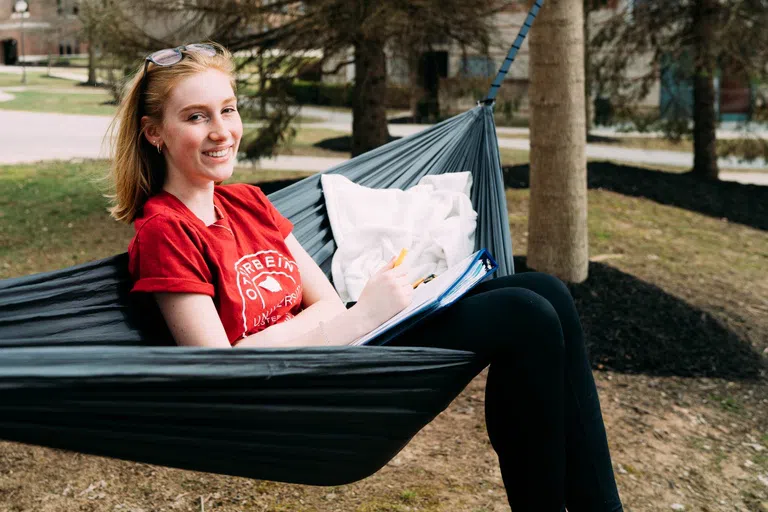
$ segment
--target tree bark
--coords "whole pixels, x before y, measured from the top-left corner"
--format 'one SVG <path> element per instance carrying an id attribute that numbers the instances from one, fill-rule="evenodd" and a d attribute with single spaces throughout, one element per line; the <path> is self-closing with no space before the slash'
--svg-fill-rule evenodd
<path id="1" fill-rule="evenodd" d="M 584 32 L 584 62 L 585 84 L 585 125 L 586 137 L 588 138 L 593 125 L 592 104 L 591 62 L 590 45 L 590 15 L 593 9 L 592 0 L 584 0 L 583 28 Z"/>
<path id="2" fill-rule="evenodd" d="M 264 59 L 263 55 L 260 51 L 257 57 L 257 66 L 259 77 L 259 115 L 261 119 L 267 119 L 267 88 L 266 67 L 264 64 Z"/>
<path id="3" fill-rule="evenodd" d="M 95 86 L 97 82 L 96 73 L 96 61 L 95 48 L 92 37 L 89 37 L 88 44 L 88 74 L 87 85 Z"/>
<path id="4" fill-rule="evenodd" d="M 368 39 L 362 39 L 355 44 L 355 80 L 352 101 L 352 107 L 353 123 L 351 151 L 353 157 L 385 144 L 389 137 L 386 114 L 386 59 L 384 49 L 385 44 L 384 40 Z"/>
<path id="5" fill-rule="evenodd" d="M 715 34 L 717 19 L 718 0 L 698 0 L 692 5 L 693 36 L 695 52 L 694 99 L 693 117 L 694 121 L 693 135 L 694 141 L 694 164 L 692 173 L 700 178 L 717 180 L 719 175 L 716 142 L 716 118 L 715 105 L 716 97 L 714 85 L 714 80 L 716 68 L 715 41 Z"/>
<path id="6" fill-rule="evenodd" d="M 531 107 L 530 130 L 531 143 L 529 236 L 527 265 L 532 268 L 552 274 L 566 281 L 577 283 L 586 280 L 588 273 L 587 193 L 585 139 L 585 111 L 583 2 L 570 0 L 550 0 L 543 7 L 530 34 L 530 95 Z"/>

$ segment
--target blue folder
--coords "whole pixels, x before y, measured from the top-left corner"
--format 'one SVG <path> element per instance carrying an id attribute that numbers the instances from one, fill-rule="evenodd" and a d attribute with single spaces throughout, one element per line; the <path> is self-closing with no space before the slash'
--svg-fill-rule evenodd
<path id="1" fill-rule="evenodd" d="M 485 248 L 480 250 L 448 269 L 433 280 L 416 288 L 411 305 L 377 328 L 354 341 L 351 345 L 383 345 L 404 331 L 410 328 L 433 313 L 454 303 L 498 268 L 498 264 Z"/>

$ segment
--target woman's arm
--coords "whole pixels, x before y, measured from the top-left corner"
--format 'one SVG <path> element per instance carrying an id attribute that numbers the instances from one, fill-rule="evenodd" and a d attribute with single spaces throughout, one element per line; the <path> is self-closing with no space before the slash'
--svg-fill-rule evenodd
<path id="1" fill-rule="evenodd" d="M 348 310 L 343 308 L 334 316 L 320 316 L 326 313 L 315 307 L 310 315 L 303 315 L 302 321 L 298 321 L 300 315 L 286 322 L 274 325 L 258 333 L 249 336 L 237 343 L 236 347 L 283 347 L 318 346 L 326 345 L 326 334 L 330 345 L 346 345 L 376 327 L 366 314 L 354 307 Z M 230 348 L 230 343 L 211 297 L 200 294 L 170 293 L 157 293 L 155 296 L 161 311 L 177 344 L 183 346 L 196 346 L 216 348 Z M 324 323 L 323 332 L 318 325 L 321 319 Z"/>
<path id="2" fill-rule="evenodd" d="M 412 295 L 412 288 L 406 279 L 407 270 L 401 267 L 392 268 L 393 260 L 370 279 L 357 304 L 347 311 L 331 284 L 322 271 L 293 236 L 289 235 L 286 241 L 299 267 L 302 280 L 304 310 L 291 320 L 274 325 L 237 343 L 236 347 L 287 347 L 325 345 L 327 336 L 329 345 L 346 345 L 375 328 L 408 305 Z M 226 334 L 211 297 L 202 294 L 158 293 L 156 298 L 165 319 L 177 344 L 187 346 L 229 347 Z M 325 324 L 322 331 L 319 325 L 321 321 Z"/>

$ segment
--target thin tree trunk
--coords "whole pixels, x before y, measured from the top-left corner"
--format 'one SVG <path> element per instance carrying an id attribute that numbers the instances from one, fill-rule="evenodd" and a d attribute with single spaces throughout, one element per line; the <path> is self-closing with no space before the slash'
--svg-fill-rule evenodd
<path id="1" fill-rule="evenodd" d="M 590 48 L 589 44 L 590 40 L 590 14 L 592 10 L 592 0 L 585 0 L 584 20 L 583 24 L 584 36 L 584 63 L 585 85 L 585 119 L 586 123 L 585 128 L 587 139 L 592 128 L 592 94 Z"/>
<path id="2" fill-rule="evenodd" d="M 527 264 L 532 268 L 555 275 L 568 282 L 583 282 L 588 275 L 587 196 L 585 140 L 585 111 L 583 2 L 570 0 L 550 0 L 543 6 L 530 37 L 531 161 L 529 235 Z"/>
<path id="3" fill-rule="evenodd" d="M 266 68 L 264 61 L 263 53 L 259 52 L 257 59 L 257 66 L 259 77 L 259 115 L 261 119 L 266 119 L 267 115 L 267 85 Z"/>
<path id="4" fill-rule="evenodd" d="M 51 48 L 53 44 L 52 35 L 51 37 L 51 32 L 48 32 L 46 41 L 48 57 L 47 62 L 47 72 L 46 76 L 51 78 L 51 70 L 52 52 Z"/>
<path id="5" fill-rule="evenodd" d="M 87 85 L 96 85 L 97 81 L 96 76 L 96 59 L 94 43 L 93 44 L 92 38 L 89 38 L 88 45 L 88 76 Z"/>
<path id="6" fill-rule="evenodd" d="M 384 40 L 360 40 L 355 46 L 355 80 L 352 100 L 353 128 L 351 150 L 353 157 L 385 144 L 389 138 L 386 114 L 386 59 L 384 49 Z"/>
<path id="7" fill-rule="evenodd" d="M 408 53 L 409 79 L 410 81 L 410 105 L 411 115 L 414 120 L 418 122 L 420 115 L 420 103 L 424 94 L 420 71 L 420 58 L 421 52 L 416 50 L 411 49 Z M 421 47 L 417 45 L 416 47 Z"/>
<path id="8" fill-rule="evenodd" d="M 718 4 L 717 0 L 697 0 L 692 7 L 694 45 L 696 54 L 694 84 L 694 107 L 693 111 L 694 125 L 694 159 L 693 174 L 704 179 L 718 179 L 719 171 L 717 160 L 716 137 L 716 125 L 714 76 L 716 68 L 716 61 L 714 44 Z"/>

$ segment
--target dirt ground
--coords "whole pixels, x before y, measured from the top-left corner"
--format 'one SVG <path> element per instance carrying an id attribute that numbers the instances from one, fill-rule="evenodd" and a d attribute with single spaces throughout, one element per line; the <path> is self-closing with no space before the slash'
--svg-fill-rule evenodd
<path id="1" fill-rule="evenodd" d="M 430 424 L 394 459 L 376 475 L 349 486 L 327 488 L 290 485 L 184 471 L 10 443 L 0 443 L 0 511 L 7 512 L 100 511 L 129 512 L 170 511 L 336 511 L 381 512 L 428 511 L 485 512 L 508 511 L 496 459 L 484 433 L 483 403 L 484 377 L 477 377 L 446 411 Z M 707 378 L 652 377 L 600 371 L 596 375 L 620 492 L 627 511 L 768 511 L 768 386 L 765 381 L 735 382 Z"/>
<path id="2" fill-rule="evenodd" d="M 571 288 L 583 322 L 600 395 L 619 489 L 627 511 L 768 512 L 768 278 L 765 271 L 768 260 L 768 188 L 724 183 L 704 183 L 684 176 L 600 163 L 590 166 L 590 280 Z M 434 421 L 380 472 L 360 482 L 342 487 L 308 487 L 184 471 L 0 441 L 0 512 L 104 511 L 108 512 L 205 511 L 474 512 L 509 511 L 495 456 L 485 434 L 483 404 L 484 378 L 482 374 Z M 526 254 L 528 195 L 527 168 L 505 169 L 510 222 L 516 254 Z M 9 273 L 24 274 L 49 256 L 67 255 L 61 246 L 22 246 Z M 89 239 L 110 240 L 126 236 L 94 228 Z M 45 230 L 53 219 L 70 222 L 54 210 L 41 221 Z M 515 257 L 516 271 L 525 271 L 524 257 Z M 36 226 L 19 223 L 19 237 Z M 21 245 L 6 234 L 8 248 Z"/>

